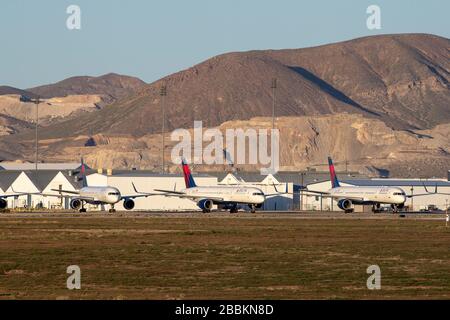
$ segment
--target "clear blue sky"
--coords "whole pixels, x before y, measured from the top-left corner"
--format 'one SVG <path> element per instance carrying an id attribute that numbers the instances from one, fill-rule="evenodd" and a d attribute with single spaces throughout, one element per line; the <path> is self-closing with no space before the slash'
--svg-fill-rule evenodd
<path id="1" fill-rule="evenodd" d="M 384 33 L 431 33 L 450 38 L 450 1 L 446 0 L 342 0 L 338 1 L 262 0 L 141 0 L 42 0 L 38 1 L 0 0 L 0 35 L 1 43 L 0 70 L 0 85 L 9 85 L 22 88 L 58 81 L 74 75 L 99 75 L 112 72 L 136 76 L 147 82 L 151 82 L 161 77 L 191 66 L 215 55 L 227 52 L 257 49 L 299 48 L 340 41 L 362 36 Z M 374 3 L 381 7 L 382 30 L 368 30 L 366 26 L 366 7 Z M 68 30 L 66 26 L 66 9 L 71 3 L 81 7 L 81 30 Z"/>

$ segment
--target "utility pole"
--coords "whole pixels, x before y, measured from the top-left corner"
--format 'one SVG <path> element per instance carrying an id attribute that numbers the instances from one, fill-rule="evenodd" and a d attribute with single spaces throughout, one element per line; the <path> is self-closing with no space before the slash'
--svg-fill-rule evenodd
<path id="1" fill-rule="evenodd" d="M 38 96 L 33 102 L 36 104 L 36 116 L 35 135 L 35 164 L 36 176 L 37 178 L 38 164 L 38 122 L 39 110 L 39 106 L 40 100 Z"/>
<path id="2" fill-rule="evenodd" d="M 300 211 L 302 211 L 304 207 L 303 204 L 304 197 L 303 196 L 304 180 L 305 172 L 302 172 L 300 173 L 301 177 L 301 181 L 300 198 Z"/>
<path id="3" fill-rule="evenodd" d="M 414 188 L 412 185 L 410 191 L 411 189 L 411 211 L 414 211 Z"/>
<path id="4" fill-rule="evenodd" d="M 275 95 L 277 87 L 277 78 L 273 78 L 272 81 L 271 87 L 272 91 L 272 129 L 275 129 L 275 109 L 276 95 Z"/>
<path id="5" fill-rule="evenodd" d="M 36 98 L 32 98 L 25 95 L 21 95 L 20 97 L 20 101 L 22 102 L 29 103 L 33 103 L 36 105 L 35 116 L 36 116 L 35 123 L 35 167 L 36 173 L 37 175 L 38 165 L 38 134 L 39 114 L 39 110 L 40 98 L 38 95 Z"/>
<path id="6" fill-rule="evenodd" d="M 167 94 L 167 90 L 165 85 L 162 85 L 161 89 L 160 90 L 161 101 L 162 113 L 162 149 L 161 153 L 162 163 L 162 172 L 165 173 L 165 160 L 164 156 L 165 146 L 165 98 Z"/>

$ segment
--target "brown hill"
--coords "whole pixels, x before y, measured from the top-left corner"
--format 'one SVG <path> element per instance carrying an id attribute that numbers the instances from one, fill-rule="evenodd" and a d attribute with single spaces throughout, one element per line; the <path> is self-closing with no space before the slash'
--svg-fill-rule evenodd
<path id="1" fill-rule="evenodd" d="M 102 101 L 100 95 L 77 95 L 73 96 L 69 95 L 64 97 L 58 97 L 46 99 L 41 99 L 41 103 L 39 105 L 39 125 L 43 126 L 63 120 L 70 116 L 75 117 L 82 112 L 98 110 L 98 106 Z M 31 102 L 26 102 L 20 101 L 20 95 L 4 95 L 0 96 L 0 114 L 3 115 L 12 117 L 27 122 L 34 123 L 36 115 L 36 105 Z"/>
<path id="2" fill-rule="evenodd" d="M 32 98 L 36 98 L 38 96 L 33 93 L 25 90 L 24 90 L 9 86 L 0 86 L 0 96 L 3 95 L 24 95 Z"/>
<path id="3" fill-rule="evenodd" d="M 194 120 L 203 120 L 205 126 L 215 126 L 225 121 L 250 118 L 256 116 L 270 116 L 272 111 L 271 78 L 278 77 L 276 116 L 317 115 L 345 112 L 363 114 L 383 121 L 393 128 L 402 129 L 422 129 L 450 121 L 450 40 L 438 36 L 419 34 L 374 36 L 319 47 L 300 49 L 255 51 L 224 54 L 140 88 L 137 93 L 98 112 L 96 117 L 87 115 L 48 129 L 44 134 L 48 137 L 54 137 L 89 133 L 113 133 L 132 134 L 138 136 L 159 131 L 161 126 L 161 105 L 159 91 L 163 84 L 167 85 L 166 111 L 168 128 L 192 127 Z"/>
<path id="4" fill-rule="evenodd" d="M 137 89 L 146 83 L 137 78 L 128 76 L 120 75 L 114 73 L 110 73 L 99 77 L 83 76 L 72 77 L 53 84 L 45 85 L 27 89 L 27 90 L 44 98 L 62 97 L 70 95 L 86 95 L 90 94 L 95 95 L 100 95 L 104 96 L 105 101 L 109 103 L 118 100 L 136 92 Z"/>
<path id="5" fill-rule="evenodd" d="M 32 128 L 31 124 L 27 122 L 4 114 L 0 114 L 0 136 L 12 134 L 25 130 Z"/>
<path id="6" fill-rule="evenodd" d="M 365 126 L 366 130 L 378 134 L 392 128 L 410 133 L 411 137 L 420 137 L 416 132 L 433 128 L 433 135 L 440 139 L 419 140 L 425 144 L 432 143 L 434 155 L 428 154 L 428 145 L 419 153 L 404 152 L 399 156 L 398 149 L 402 144 L 386 144 L 383 148 L 384 157 L 378 157 L 378 139 L 390 139 L 391 133 L 368 139 L 364 148 L 354 142 L 354 136 L 350 134 L 337 140 L 325 140 L 319 149 L 304 159 L 310 163 L 324 158 L 326 154 L 335 152 L 328 147 L 338 148 L 346 158 L 353 153 L 362 158 L 360 165 L 367 161 L 371 166 L 385 168 L 389 165 L 403 166 L 415 157 L 420 160 L 420 168 L 431 168 L 426 159 L 433 157 L 433 163 L 448 164 L 448 127 L 438 125 L 450 123 L 450 40 L 432 35 L 412 34 L 408 35 L 389 35 L 369 37 L 319 47 L 302 49 L 256 51 L 224 54 L 145 86 L 138 88 L 137 93 L 92 114 L 83 115 L 42 129 L 39 134 L 46 146 L 42 150 L 48 160 L 77 156 L 70 151 L 90 145 L 88 151 L 112 166 L 152 166 L 158 154 L 158 138 L 154 144 L 140 141 L 150 134 L 159 132 L 161 125 L 161 104 L 159 92 L 162 83 L 167 85 L 166 109 L 168 130 L 181 127 L 192 127 L 194 120 L 204 120 L 204 127 L 217 126 L 227 121 L 245 120 L 258 116 L 270 116 L 272 111 L 271 79 L 276 76 L 279 81 L 277 92 L 277 116 L 308 116 L 319 117 L 325 114 L 347 114 L 350 120 L 355 113 L 378 122 Z M 0 148 L 26 156 L 34 136 L 31 132 L 2 138 L 0 142 Z M 322 133 L 334 134 L 338 129 L 345 133 L 345 124 L 338 128 L 333 126 L 332 117 L 320 124 Z M 285 166 L 295 168 L 304 165 L 297 163 L 298 157 L 283 156 Z M 413 147 L 418 141 L 410 139 L 408 134 L 407 139 Z M 106 140 L 111 149 L 102 147 Z M 288 150 L 294 150 L 294 140 Z M 91 134 L 96 138 L 89 143 Z M 444 146 L 435 146 L 436 141 Z M 120 141 L 117 145 L 110 141 Z"/>

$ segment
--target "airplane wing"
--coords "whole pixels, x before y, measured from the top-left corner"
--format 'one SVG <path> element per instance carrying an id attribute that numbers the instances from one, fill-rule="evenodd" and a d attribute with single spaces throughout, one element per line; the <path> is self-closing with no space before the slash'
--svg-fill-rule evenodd
<path id="1" fill-rule="evenodd" d="M 64 190 L 62 189 L 51 189 L 51 191 L 55 191 L 60 193 L 64 193 L 71 194 L 79 195 L 79 191 Z"/>
<path id="2" fill-rule="evenodd" d="M 157 189 L 154 190 L 162 193 L 156 194 L 154 194 L 163 196 L 172 197 L 186 198 L 194 200 L 201 199 L 207 199 L 219 202 L 223 202 L 224 200 L 223 198 L 217 197 L 206 197 L 203 195 L 189 195 L 185 193 L 176 191 Z"/>
<path id="3" fill-rule="evenodd" d="M 0 198 L 16 197 L 26 195 L 38 195 L 41 193 L 37 192 L 18 192 L 11 188 L 13 192 L 14 193 L 4 194 L 0 195 Z"/>
<path id="4" fill-rule="evenodd" d="M 41 193 L 37 192 L 29 192 L 15 191 L 13 187 L 11 187 L 13 193 L 6 194 L 0 195 L 0 198 L 16 197 L 26 195 L 38 195 Z"/>
<path id="5" fill-rule="evenodd" d="M 137 189 L 133 182 L 132 181 L 132 185 L 135 192 L 135 194 L 131 195 L 123 195 L 121 196 L 121 200 L 123 199 L 127 199 L 131 198 L 132 199 L 142 197 L 146 197 L 160 195 L 162 194 L 158 193 L 150 193 L 144 192 L 137 190 Z"/>
<path id="6" fill-rule="evenodd" d="M 159 193 L 145 193 L 141 194 L 125 195 L 121 195 L 121 200 L 126 199 L 133 199 L 142 197 L 146 197 L 160 195 Z"/>
<path id="7" fill-rule="evenodd" d="M 326 196 L 326 195 L 330 196 L 330 193 L 328 192 L 315 191 L 313 190 L 303 189 L 305 190 L 300 190 L 300 192 L 304 193 L 302 194 L 307 194 L 309 193 L 317 195 L 321 195 Z"/>
<path id="8" fill-rule="evenodd" d="M 0 195 L 0 199 L 1 198 L 16 197 L 26 195 L 35 195 L 40 193 L 13 193 L 11 194 L 4 194 Z"/>
<path id="9" fill-rule="evenodd" d="M 324 192 L 312 191 L 313 192 L 314 193 L 307 193 L 308 192 L 312 192 L 311 191 L 307 191 L 307 192 L 302 194 L 305 194 L 309 196 L 319 196 L 323 198 L 340 199 L 344 199 L 360 201 L 368 201 L 367 199 L 359 197 L 351 197 L 339 195 L 331 195 L 330 193 Z"/>
<path id="10" fill-rule="evenodd" d="M 185 193 L 176 191 L 168 190 L 159 189 L 155 189 L 155 191 L 166 193 L 169 193 L 175 195 L 185 195 Z"/>
<path id="11" fill-rule="evenodd" d="M 420 196 L 433 195 L 437 194 L 440 195 L 450 195 L 449 193 L 439 193 L 441 192 L 434 193 L 430 193 L 432 192 L 428 193 L 416 194 L 410 195 L 406 195 L 407 198 L 411 198 Z"/>
<path id="12" fill-rule="evenodd" d="M 71 192 L 66 192 L 67 194 L 60 194 L 40 193 L 38 194 L 40 195 L 48 197 L 52 197 L 63 198 L 69 196 L 73 199 L 78 199 L 86 201 L 95 201 L 96 199 L 92 197 L 80 196 L 79 193 L 73 192 L 75 191 L 69 191 Z M 59 189 L 50 189 L 54 191 L 59 191 Z M 62 191 L 63 193 L 64 193 L 64 191 Z"/>

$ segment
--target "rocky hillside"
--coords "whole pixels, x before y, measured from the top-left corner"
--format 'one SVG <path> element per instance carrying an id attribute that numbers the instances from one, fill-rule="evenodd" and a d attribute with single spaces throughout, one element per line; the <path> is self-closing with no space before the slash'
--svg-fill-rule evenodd
<path id="1" fill-rule="evenodd" d="M 53 84 L 49 84 L 28 89 L 26 90 L 44 98 L 63 97 L 70 95 L 101 95 L 106 103 L 111 103 L 134 93 L 146 83 L 137 78 L 113 73 L 109 73 L 98 77 L 82 76 L 72 77 Z"/>
<path id="2" fill-rule="evenodd" d="M 13 134 L 32 128 L 31 124 L 25 121 L 22 121 L 13 117 L 4 114 L 0 114 L 0 136 L 6 135 Z"/>
<path id="3" fill-rule="evenodd" d="M 192 126 L 194 120 L 203 120 L 205 126 L 215 126 L 230 120 L 244 120 L 256 116 L 270 116 L 272 112 L 271 78 L 278 78 L 276 113 L 279 116 L 319 115 L 345 112 L 360 114 L 380 120 L 397 129 L 425 129 L 450 121 L 450 40 L 432 35 L 412 34 L 408 35 L 388 35 L 369 37 L 319 47 L 300 49 L 255 51 L 224 54 L 140 88 L 136 94 L 99 112 L 97 117 L 86 116 L 49 129 L 44 134 L 49 138 L 63 135 L 84 134 L 92 130 L 96 133 L 128 134 L 139 136 L 160 131 L 162 114 L 159 90 L 164 83 L 167 87 L 166 112 L 169 129 Z"/>
<path id="4" fill-rule="evenodd" d="M 46 161 L 77 159 L 80 153 L 86 154 L 92 166 L 153 168 L 159 163 L 159 135 L 162 119 L 160 89 L 162 85 L 167 85 L 166 110 L 168 131 L 177 128 L 192 128 L 194 120 L 203 120 L 203 127 L 250 126 L 268 126 L 272 105 L 271 78 L 278 78 L 276 93 L 276 110 L 282 137 L 282 168 L 292 170 L 321 165 L 329 153 L 339 161 L 348 161 L 354 168 L 373 172 L 390 171 L 401 176 L 424 174 L 443 176 L 449 166 L 450 84 L 450 39 L 422 34 L 372 36 L 313 48 L 254 51 L 223 54 L 150 84 L 136 87 L 135 92 L 120 99 L 93 114 L 83 114 L 41 129 L 42 151 Z M 9 158 L 29 156 L 34 134 L 26 131 L 16 135 L 0 138 L 0 148 Z M 70 80 L 71 85 L 62 87 L 76 91 L 77 78 Z M 52 95 L 43 88 L 30 89 L 35 93 Z M 57 94 L 67 93 L 65 89 Z"/>
<path id="5" fill-rule="evenodd" d="M 96 111 L 120 99 L 123 99 L 136 92 L 138 88 L 142 87 L 145 83 L 137 78 L 110 73 L 99 77 L 82 76 L 69 78 L 54 84 L 45 85 L 24 90 L 7 86 L 0 86 L 0 114 L 31 123 L 35 123 L 35 105 L 30 102 L 24 102 L 19 99 L 23 95 L 32 98 L 41 97 L 41 103 L 39 106 L 39 121 L 41 126 L 45 126 L 59 122 L 64 120 L 76 118 L 87 111 Z M 11 126 L 1 132 L 3 135 L 8 133 L 13 134 L 22 131 L 18 122 L 14 122 L 18 125 L 17 129 L 12 122 Z"/>
<path id="6" fill-rule="evenodd" d="M 5 95 L 24 95 L 32 98 L 36 98 L 38 96 L 33 93 L 25 90 L 24 90 L 16 88 L 9 86 L 0 86 L 0 96 Z"/>
<path id="7" fill-rule="evenodd" d="M 47 125 L 51 123 L 65 119 L 69 116 L 79 115 L 82 111 L 94 111 L 98 110 L 102 100 L 101 96 L 97 95 L 76 95 L 74 96 L 58 97 L 47 99 L 43 99 L 39 105 L 39 110 L 38 114 L 40 126 Z M 20 101 L 20 95 L 2 95 L 0 98 L 0 114 L 6 116 L 11 117 L 24 122 L 35 123 L 36 115 L 36 105 L 33 103 Z"/>
<path id="8" fill-rule="evenodd" d="M 308 168 L 327 170 L 326 157 L 331 154 L 339 167 L 347 161 L 349 170 L 359 171 L 374 175 L 385 174 L 401 177 L 434 176 L 445 177 L 450 164 L 450 124 L 440 125 L 430 129 L 415 132 L 390 129 L 383 121 L 364 116 L 341 113 L 333 115 L 290 117 L 278 118 L 276 124 L 280 131 L 280 164 L 282 170 L 302 170 Z M 88 164 L 93 167 L 108 168 L 129 168 L 154 169 L 159 170 L 161 150 L 161 135 L 151 134 L 137 138 L 130 135 L 97 134 L 92 136 L 83 135 L 67 138 L 41 140 L 40 150 L 45 161 L 72 161 L 83 154 Z M 218 127 L 223 133 L 228 128 L 255 129 L 271 129 L 271 118 L 259 117 L 247 120 L 225 122 Z M 21 141 L 17 150 L 25 154 L 27 158 L 33 159 L 33 139 Z M 166 163 L 171 163 L 171 150 L 176 143 L 167 133 L 166 142 Z M 212 171 L 223 170 L 224 166 L 196 165 L 196 171 Z M 238 165 L 241 170 L 255 170 L 258 166 Z M 176 171 L 178 166 L 170 165 L 170 171 Z"/>

